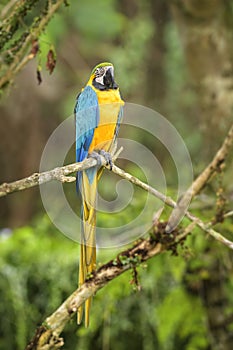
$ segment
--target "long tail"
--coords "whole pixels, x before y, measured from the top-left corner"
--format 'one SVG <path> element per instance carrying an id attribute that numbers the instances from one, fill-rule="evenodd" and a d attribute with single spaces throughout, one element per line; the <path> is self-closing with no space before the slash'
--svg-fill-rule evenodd
<path id="1" fill-rule="evenodd" d="M 79 269 L 79 287 L 85 282 L 86 277 L 92 273 L 96 268 L 96 241 L 95 237 L 96 225 L 96 205 L 97 183 L 97 169 L 92 168 L 82 172 L 81 177 L 79 183 L 81 187 L 82 201 L 82 230 L 81 247 Z M 85 326 L 88 327 L 89 323 L 89 317 L 92 297 L 85 301 Z M 79 325 L 82 322 L 83 306 L 78 309 L 78 319 L 77 321 Z"/>

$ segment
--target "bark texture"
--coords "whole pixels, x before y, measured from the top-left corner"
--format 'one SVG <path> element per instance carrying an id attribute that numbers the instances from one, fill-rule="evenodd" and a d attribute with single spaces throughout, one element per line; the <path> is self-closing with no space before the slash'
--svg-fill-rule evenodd
<path id="1" fill-rule="evenodd" d="M 229 0 L 225 1 L 219 0 L 174 0 L 171 4 L 171 9 L 178 28 L 183 45 L 188 68 L 199 99 L 200 111 L 200 115 L 197 126 L 202 127 L 206 141 L 206 154 L 212 153 L 216 143 L 229 126 L 233 118 L 233 33 L 232 6 Z"/>
<path id="2" fill-rule="evenodd" d="M 217 146 L 219 139 L 228 128 L 232 121 L 233 117 L 233 33 L 232 7 L 231 1 L 213 0 L 175 0 L 171 2 L 172 12 L 179 31 L 184 50 L 186 61 L 199 102 L 200 116 L 196 127 L 202 128 L 204 139 L 203 146 L 203 152 L 207 158 L 212 154 Z M 225 288 L 229 280 L 230 270 L 232 270 L 232 262 L 227 266 L 223 263 L 221 254 L 216 249 L 215 244 L 209 243 L 208 249 L 204 250 L 202 258 L 203 264 L 205 271 L 205 279 L 200 274 L 200 287 L 198 291 L 206 308 L 208 320 L 211 350 L 228 350 L 232 349 L 232 333 L 230 330 L 230 323 L 232 326 L 232 317 L 226 314 L 230 307 Z M 198 275 L 195 269 L 193 276 Z"/>

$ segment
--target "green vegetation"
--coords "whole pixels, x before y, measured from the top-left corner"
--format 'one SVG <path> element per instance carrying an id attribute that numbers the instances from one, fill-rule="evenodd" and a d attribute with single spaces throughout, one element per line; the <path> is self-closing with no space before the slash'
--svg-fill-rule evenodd
<path id="1" fill-rule="evenodd" d="M 192 260 L 191 256 L 196 254 L 189 245 L 180 251 L 179 257 L 174 257 L 168 252 L 148 262 L 148 264 L 137 268 L 142 291 L 135 291 L 130 271 L 111 283 L 97 294 L 94 298 L 91 316 L 91 325 L 89 329 L 77 326 L 75 320 L 65 329 L 64 336 L 67 349 L 89 349 L 95 342 L 95 349 L 101 349 L 111 343 L 111 349 L 125 349 L 129 347 L 137 349 L 150 349 L 156 342 L 161 350 L 173 350 L 174 346 L 187 349 L 205 349 L 207 342 L 207 332 L 205 314 L 204 310 L 197 295 L 190 294 L 184 281 L 187 255 Z M 1 333 L 0 349 L 23 349 L 27 342 L 33 334 L 35 328 L 77 287 L 78 255 L 78 245 L 66 238 L 53 228 L 47 217 L 42 217 L 31 226 L 18 229 L 12 235 L 1 240 L 0 275 L 0 300 L 5 301 L 0 303 Z M 100 250 L 98 254 L 98 263 L 103 263 L 116 255 L 116 251 Z"/>

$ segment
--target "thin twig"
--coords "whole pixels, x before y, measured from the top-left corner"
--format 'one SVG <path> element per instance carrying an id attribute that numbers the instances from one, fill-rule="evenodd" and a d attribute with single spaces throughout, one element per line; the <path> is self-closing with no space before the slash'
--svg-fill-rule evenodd
<path id="1" fill-rule="evenodd" d="M 223 217 L 225 218 L 229 218 L 227 217 L 233 216 L 233 210 L 231 211 L 230 211 L 224 214 Z"/>
<path id="2" fill-rule="evenodd" d="M 228 248 L 233 249 L 233 242 L 229 240 L 222 235 L 218 232 L 212 228 L 210 227 L 209 223 L 206 224 L 200 219 L 189 212 L 187 211 L 185 215 L 188 219 L 196 223 L 197 226 L 210 235 L 215 239 L 221 243 L 227 246 Z"/>
<path id="3" fill-rule="evenodd" d="M 120 168 L 113 164 L 112 168 L 112 172 L 127 180 L 136 185 L 140 187 L 151 194 L 156 197 L 169 206 L 175 208 L 176 206 L 176 202 L 172 200 L 172 198 L 168 196 L 165 195 L 159 191 L 147 184 L 143 182 L 134 176 L 126 172 Z M 104 166 L 109 169 L 109 166 L 107 165 Z"/>
<path id="4" fill-rule="evenodd" d="M 0 19 L 1 18 L 3 19 L 7 14 L 14 5 L 15 7 L 15 3 L 16 4 L 18 0 L 10 0 L 5 6 L 2 10 L 0 15 Z"/>

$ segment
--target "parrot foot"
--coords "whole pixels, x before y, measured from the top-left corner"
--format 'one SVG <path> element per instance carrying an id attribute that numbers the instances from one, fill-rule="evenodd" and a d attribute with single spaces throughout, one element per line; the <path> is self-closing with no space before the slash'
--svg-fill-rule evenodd
<path id="1" fill-rule="evenodd" d="M 97 161 L 97 165 L 100 166 L 102 165 L 102 160 L 100 154 L 97 152 L 93 151 L 92 153 L 88 155 L 88 157 L 93 158 Z"/>
<path id="2" fill-rule="evenodd" d="M 110 170 L 112 170 L 113 164 L 112 157 L 110 153 L 103 150 L 100 150 L 99 153 L 101 155 L 105 158 L 107 166 L 108 164 L 110 168 Z"/>
<path id="3" fill-rule="evenodd" d="M 106 165 L 109 165 L 111 171 L 112 169 L 113 163 L 111 154 L 110 153 L 103 150 L 99 150 L 98 152 L 94 151 L 88 156 L 97 160 L 97 165 L 102 165 L 102 160 L 101 156 L 103 156 L 106 162 Z"/>

